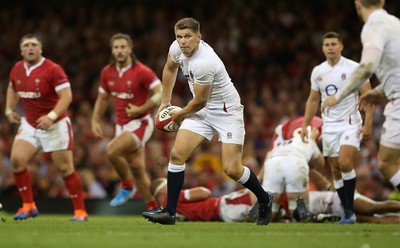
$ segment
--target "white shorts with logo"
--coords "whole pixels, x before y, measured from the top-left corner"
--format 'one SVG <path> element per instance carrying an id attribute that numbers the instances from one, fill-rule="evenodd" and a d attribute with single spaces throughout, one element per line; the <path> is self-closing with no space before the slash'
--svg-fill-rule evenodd
<path id="1" fill-rule="evenodd" d="M 239 106 L 233 107 L 228 108 L 226 113 L 223 109 L 208 109 L 204 108 L 197 112 L 191 115 L 184 119 L 183 123 L 181 124 L 180 129 L 184 129 L 189 130 L 200 135 L 204 137 L 208 140 L 211 140 L 215 132 L 219 133 L 218 134 L 219 140 L 223 143 L 228 143 L 244 145 L 245 130 L 244 126 L 243 109 L 244 109 L 243 104 Z"/>
<path id="2" fill-rule="evenodd" d="M 309 170 L 308 164 L 306 160 L 295 156 L 275 156 L 266 160 L 264 164 L 264 170 L 263 181 L 262 185 L 264 190 L 279 194 L 284 192 L 291 193 L 299 193 L 304 192 L 308 190 Z"/>
<path id="3" fill-rule="evenodd" d="M 122 126 L 117 124 L 115 130 L 115 136 L 117 136 L 121 134 L 121 133 L 125 131 L 130 132 L 137 143 L 138 144 L 142 147 L 143 147 L 150 138 L 152 135 L 154 128 L 154 124 L 153 120 L 150 115 L 147 115 L 139 119 L 134 119 L 128 123 Z"/>
<path id="4" fill-rule="evenodd" d="M 73 133 L 71 123 L 69 117 L 65 117 L 52 125 L 48 130 L 37 129 L 32 126 L 27 122 L 25 118 L 21 118 L 21 124 L 15 139 L 19 139 L 24 140 L 30 143 L 40 151 L 47 152 L 51 152 L 65 150 L 72 150 L 74 145 L 73 138 Z"/>
<path id="5" fill-rule="evenodd" d="M 247 189 L 243 189 L 245 190 L 236 191 L 221 197 L 220 206 L 220 219 L 226 222 L 240 222 L 244 221 L 246 217 L 249 213 L 252 207 L 251 197 L 250 196 L 250 191 Z"/>
<path id="6" fill-rule="evenodd" d="M 348 145 L 356 147 L 359 151 L 360 148 L 362 123 L 360 122 L 350 125 L 348 121 L 341 121 L 343 122 L 325 123 L 323 124 L 322 133 L 323 149 L 323 153 L 324 157 L 338 157 L 340 148 L 343 145 Z"/>

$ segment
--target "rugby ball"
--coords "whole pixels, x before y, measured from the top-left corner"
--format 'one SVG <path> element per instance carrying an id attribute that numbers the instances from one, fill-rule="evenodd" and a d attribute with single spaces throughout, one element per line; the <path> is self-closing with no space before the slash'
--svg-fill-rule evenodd
<path id="1" fill-rule="evenodd" d="M 178 130 L 180 126 L 180 123 L 175 123 L 177 122 L 172 121 L 172 117 L 169 114 L 173 111 L 178 111 L 183 109 L 177 106 L 168 106 L 166 107 L 160 111 L 156 117 L 155 124 L 157 128 L 163 131 L 168 132 L 173 132 Z"/>

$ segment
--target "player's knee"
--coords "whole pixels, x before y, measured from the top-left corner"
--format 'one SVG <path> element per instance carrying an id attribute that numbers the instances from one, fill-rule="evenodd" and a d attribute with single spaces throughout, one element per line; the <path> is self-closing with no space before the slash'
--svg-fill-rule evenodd
<path id="1" fill-rule="evenodd" d="M 343 158 L 339 158 L 339 165 L 342 172 L 348 172 L 352 170 L 353 168 L 353 161 L 348 158 L 349 157 L 345 157 Z"/>
<path id="2" fill-rule="evenodd" d="M 110 145 L 107 145 L 106 149 L 106 153 L 107 157 L 111 159 L 116 156 L 118 156 L 118 151 L 115 147 L 115 146 L 108 144 Z"/>
<path id="3" fill-rule="evenodd" d="M 235 180 L 239 180 L 242 176 L 243 174 L 243 170 L 242 172 L 241 168 L 237 168 L 237 166 L 227 166 L 225 167 L 224 165 L 224 172 L 230 177 Z"/>
<path id="4" fill-rule="evenodd" d="M 19 156 L 11 156 L 10 160 L 13 168 L 15 172 L 16 171 L 20 171 L 26 167 L 27 161 L 23 158 L 22 158 Z"/>
<path id="5" fill-rule="evenodd" d="M 172 149 L 171 153 L 170 154 L 170 159 L 172 163 L 177 164 L 181 164 L 185 163 L 188 158 L 188 156 L 183 154 L 183 153 L 176 150 L 177 149 Z"/>
<path id="6" fill-rule="evenodd" d="M 59 164 L 57 167 L 58 172 L 59 172 L 62 177 L 65 177 L 73 173 L 74 172 L 74 168 L 73 165 L 66 163 L 62 163 L 64 164 Z"/>

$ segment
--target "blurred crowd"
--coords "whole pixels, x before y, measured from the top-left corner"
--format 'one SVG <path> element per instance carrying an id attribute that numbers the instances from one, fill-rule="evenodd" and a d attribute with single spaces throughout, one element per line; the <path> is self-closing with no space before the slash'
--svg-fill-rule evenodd
<path id="1" fill-rule="evenodd" d="M 309 80 L 312 68 L 323 61 L 324 57 L 321 51 L 321 37 L 327 31 L 337 31 L 344 37 L 344 56 L 359 61 L 361 48 L 360 35 L 362 24 L 355 11 L 353 1 L 344 0 L 328 1 L 311 0 L 305 1 L 228 0 L 214 1 L 199 0 L 194 2 L 180 0 L 96 1 L 80 0 L 60 1 L 55 0 L 21 1 L 0 1 L 0 27 L 2 31 L 0 38 L 0 93 L 0 109 L 4 110 L 5 97 L 9 72 L 14 63 L 21 59 L 18 43 L 22 35 L 32 33 L 40 35 L 43 41 L 43 55 L 64 67 L 69 77 L 74 95 L 74 100 L 69 110 L 73 125 L 75 142 L 74 157 L 76 169 L 81 175 L 88 198 L 111 198 L 119 187 L 117 175 L 106 158 L 104 150 L 106 145 L 114 135 L 114 118 L 111 107 L 102 122 L 107 132 L 107 138 L 102 140 L 95 139 L 92 134 L 90 124 L 91 115 L 98 88 L 100 69 L 110 61 L 109 39 L 114 33 L 121 32 L 131 35 L 135 44 L 134 52 L 139 59 L 154 70 L 160 78 L 170 44 L 174 39 L 173 25 L 181 17 L 192 16 L 201 22 L 202 38 L 214 48 L 224 62 L 230 75 L 242 98 L 242 102 L 245 107 L 246 135 L 243 163 L 257 172 L 261 167 L 276 125 L 287 119 L 303 114 L 310 87 Z M 223 174 L 220 158 L 220 146 L 215 138 L 195 153 L 186 168 L 185 187 L 202 185 L 211 189 L 215 196 L 232 191 L 236 184 L 228 180 Z M 382 121 L 382 104 L 376 107 L 374 123 L 374 141 L 363 144 L 356 166 L 358 191 L 376 200 L 386 199 L 392 190 L 379 173 L 377 166 L 377 152 Z M 29 165 L 36 196 L 54 198 L 67 196 L 62 180 L 46 154 L 39 154 Z M 9 158 L 12 143 L 17 127 L 10 125 L 2 113 L 0 120 L 0 194 L 17 196 Z M 147 145 L 147 167 L 153 178 L 164 176 L 170 150 L 174 141 L 174 133 L 166 133 L 156 130 Z M 184 77 L 180 76 L 176 84 L 172 104 L 183 106 L 191 96 Z M 400 1 L 386 0 L 386 10 L 400 17 Z M 373 79 L 373 86 L 378 83 Z"/>

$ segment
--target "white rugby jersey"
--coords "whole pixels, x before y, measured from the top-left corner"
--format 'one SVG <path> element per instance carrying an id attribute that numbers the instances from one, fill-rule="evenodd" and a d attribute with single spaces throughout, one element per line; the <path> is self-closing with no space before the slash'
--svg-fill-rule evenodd
<path id="1" fill-rule="evenodd" d="M 351 75 L 358 65 L 359 64 L 342 56 L 336 65 L 332 66 L 326 61 L 315 67 L 314 68 L 311 75 L 311 89 L 320 92 L 322 102 L 326 97 L 334 95 L 346 84 L 347 79 L 349 79 Z M 350 94 L 338 104 L 331 107 L 328 114 L 324 112 L 321 115 L 324 123 L 333 122 L 345 121 L 349 120 L 355 123 L 361 121 L 361 116 L 358 110 L 358 105 L 359 91 L 357 90 Z"/>
<path id="2" fill-rule="evenodd" d="M 313 139 L 309 139 L 309 143 L 304 143 L 299 135 L 297 135 L 293 138 L 288 140 L 284 140 L 276 143 L 274 149 L 268 154 L 268 158 L 279 156 L 295 156 L 304 159 L 308 162 L 312 159 L 316 159 L 319 155 L 321 153 L 317 145 Z"/>
<path id="3" fill-rule="evenodd" d="M 382 51 L 382 57 L 375 73 L 380 82 L 383 86 L 385 95 L 389 100 L 400 98 L 400 20 L 396 17 L 387 13 L 385 10 L 381 9 L 371 13 L 362 30 L 361 35 L 361 39 L 363 46 L 363 50 L 370 49 L 377 49 Z"/>
<path id="4" fill-rule="evenodd" d="M 338 192 L 326 191 L 310 191 L 309 194 L 309 208 L 310 212 L 317 214 L 323 213 L 324 214 L 332 214 L 338 216 L 342 216 L 344 213 L 343 207 L 341 206 L 341 202 L 337 193 Z"/>
<path id="5" fill-rule="evenodd" d="M 190 89 L 194 97 L 194 83 L 201 84 L 213 84 L 212 89 L 206 108 L 211 109 L 221 109 L 240 105 L 240 97 L 230 78 L 222 61 L 210 46 L 205 41 L 200 41 L 198 50 L 190 57 L 186 57 L 182 52 L 177 41 L 174 41 L 171 45 L 169 51 L 171 57 L 173 61 L 179 64 L 185 77 L 187 78 Z"/>

